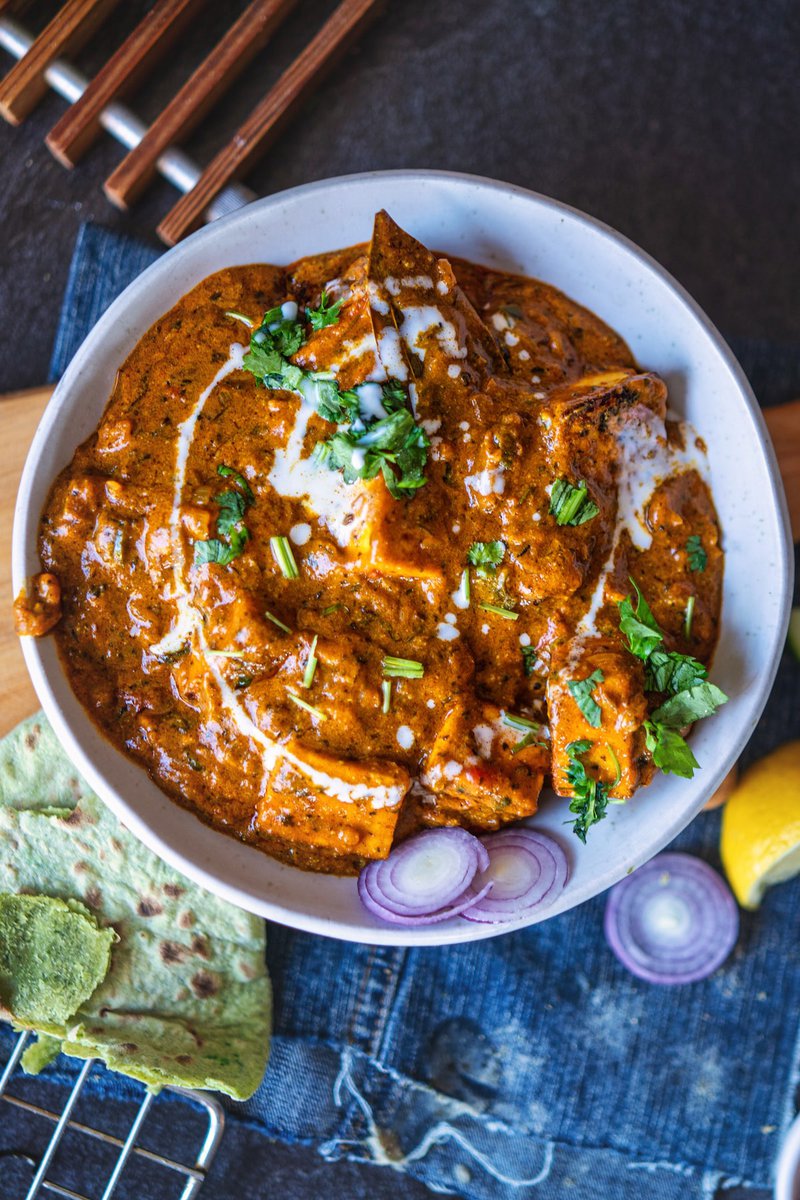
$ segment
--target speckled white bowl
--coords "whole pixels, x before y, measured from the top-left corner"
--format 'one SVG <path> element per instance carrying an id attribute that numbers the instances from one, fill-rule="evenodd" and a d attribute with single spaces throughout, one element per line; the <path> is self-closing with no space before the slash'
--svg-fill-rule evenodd
<path id="1" fill-rule="evenodd" d="M 112 388 L 116 369 L 149 326 L 203 277 L 223 267 L 257 261 L 287 263 L 301 256 L 368 240 L 374 212 L 385 206 L 402 226 L 432 247 L 496 267 L 543 278 L 598 314 L 625 337 L 639 362 L 668 380 L 672 406 L 688 418 L 708 443 L 713 487 L 725 537 L 726 561 L 722 631 L 713 676 L 731 698 L 717 716 L 698 725 L 691 742 L 702 768 L 692 781 L 662 776 L 593 829 L 585 848 L 564 828 L 566 801 L 545 799 L 535 825 L 557 836 L 568 849 L 572 875 L 559 901 L 535 919 L 546 919 L 600 893 L 662 848 L 691 820 L 727 773 L 754 727 L 769 693 L 786 632 L 791 586 L 789 523 L 775 459 L 760 412 L 741 369 L 708 319 L 662 268 L 629 241 L 595 220 L 553 200 L 502 183 L 448 173 L 403 171 L 370 173 L 311 184 L 257 202 L 195 234 L 147 269 L 104 314 L 76 354 L 45 412 L 29 454 L 17 501 L 13 547 L 14 590 L 39 568 L 36 546 L 38 520 L 52 479 L 96 425 Z M 64 747 L 88 782 L 137 836 L 186 875 L 244 908 L 289 925 L 330 936 L 375 943 L 436 945 L 482 939 L 532 922 L 493 927 L 459 920 L 412 930 L 379 924 L 360 907 L 354 880 L 304 874 L 212 830 L 164 796 L 142 769 L 103 739 L 73 696 L 51 640 L 22 639 L 26 660 L 40 700 Z"/>

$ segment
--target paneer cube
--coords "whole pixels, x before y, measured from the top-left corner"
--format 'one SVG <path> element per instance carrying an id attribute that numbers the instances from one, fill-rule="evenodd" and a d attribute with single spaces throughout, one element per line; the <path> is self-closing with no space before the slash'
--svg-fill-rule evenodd
<path id="1" fill-rule="evenodd" d="M 652 768 L 645 750 L 643 723 L 647 715 L 643 664 L 619 643 L 602 637 L 566 641 L 553 649 L 547 693 L 552 752 L 552 772 L 554 788 L 559 795 L 569 797 L 573 793 L 567 774 L 570 765 L 569 746 L 576 741 L 590 741 L 591 749 L 581 758 L 588 773 L 611 787 L 611 796 L 621 799 L 630 798 L 638 787 L 647 783 L 652 776 Z M 582 709 L 570 684 L 579 685 L 595 673 L 599 674 Z M 599 717 L 591 705 L 592 700 L 599 708 Z"/>
<path id="2" fill-rule="evenodd" d="M 401 766 L 389 761 L 371 759 L 360 761 L 344 760 L 295 743 L 269 774 L 265 791 L 259 802 L 254 823 L 255 830 L 269 840 L 271 847 L 283 857 L 291 859 L 294 847 L 318 853 L 320 869 L 354 868 L 362 861 L 387 857 L 391 846 L 401 802 L 410 785 L 410 774 Z"/>
<path id="3" fill-rule="evenodd" d="M 468 708 L 459 702 L 450 708 L 438 732 L 426 761 L 421 781 L 434 797 L 418 804 L 417 814 L 420 823 L 428 825 L 459 824 L 478 830 L 490 830 L 535 813 L 548 762 L 548 753 L 544 746 L 533 744 L 515 752 L 523 735 L 503 724 L 501 710 L 489 705 L 476 703 Z"/>

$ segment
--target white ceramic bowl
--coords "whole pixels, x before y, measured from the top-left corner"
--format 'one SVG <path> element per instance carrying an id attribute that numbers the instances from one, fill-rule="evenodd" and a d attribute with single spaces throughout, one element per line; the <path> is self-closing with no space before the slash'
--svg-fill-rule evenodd
<path id="1" fill-rule="evenodd" d="M 724 533 L 726 558 L 722 631 L 713 676 L 731 699 L 717 715 L 696 727 L 691 744 L 702 768 L 691 781 L 661 776 L 625 806 L 614 806 L 583 848 L 564 826 L 566 802 L 547 798 L 535 823 L 568 846 L 572 877 L 558 902 L 532 921 L 553 916 L 601 892 L 661 849 L 694 817 L 731 767 L 757 721 L 771 687 L 785 635 L 790 599 L 790 538 L 786 508 L 775 459 L 763 421 L 743 373 L 713 326 L 683 290 L 647 254 L 599 222 L 552 200 L 505 184 L 445 172 L 374 172 L 310 184 L 261 200 L 195 234 L 152 265 L 113 303 L 83 343 L 56 390 L 34 438 L 21 483 L 15 517 L 13 556 L 14 594 L 39 566 L 36 548 L 38 522 L 52 479 L 96 426 L 111 391 L 116 369 L 150 325 L 203 277 L 224 267 L 257 261 L 287 263 L 302 256 L 368 240 L 375 211 L 385 206 L 399 223 L 431 247 L 495 267 L 540 277 L 594 311 L 625 337 L 638 361 L 667 379 L 672 406 L 691 421 L 708 443 L 713 489 Z M 355 880 L 304 874 L 209 828 L 167 798 L 139 766 L 104 740 L 74 697 L 59 663 L 53 639 L 25 639 L 22 645 L 35 688 L 61 742 L 83 776 L 135 834 L 183 873 L 242 907 L 294 927 L 351 940 L 389 944 L 444 944 L 480 939 L 533 922 L 529 919 L 508 926 L 487 926 L 458 920 L 411 930 L 377 923 L 359 905 Z"/>

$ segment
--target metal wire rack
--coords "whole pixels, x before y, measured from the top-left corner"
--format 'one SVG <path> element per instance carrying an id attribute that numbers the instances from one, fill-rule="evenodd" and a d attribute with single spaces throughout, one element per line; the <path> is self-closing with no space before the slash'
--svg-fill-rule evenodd
<path id="1" fill-rule="evenodd" d="M 108 1200 L 116 1194 L 127 1167 L 139 1160 L 147 1162 L 162 1178 L 163 1186 L 158 1193 L 148 1190 L 147 1195 L 172 1200 L 190 1200 L 198 1195 L 219 1146 L 224 1130 L 224 1113 L 219 1103 L 209 1095 L 178 1087 L 162 1089 L 184 1098 L 187 1105 L 198 1106 L 203 1110 L 205 1130 L 193 1162 L 180 1161 L 137 1144 L 146 1119 L 159 1098 L 146 1090 L 123 1137 L 77 1120 L 74 1114 L 85 1085 L 92 1071 L 100 1066 L 97 1060 L 91 1059 L 84 1062 L 60 1112 L 55 1111 L 14 1094 L 7 1089 L 18 1072 L 22 1055 L 30 1034 L 21 1033 L 0 1076 L 0 1114 L 6 1104 L 30 1114 L 32 1127 L 40 1120 L 55 1126 L 38 1160 L 24 1150 L 5 1151 L 4 1156 L 24 1160 L 34 1174 L 23 1200 L 32 1200 L 46 1193 L 70 1200 Z M 100 1196 L 74 1190 L 50 1177 L 57 1151 L 68 1131 L 80 1139 L 89 1138 L 117 1152 Z M 16 1200 L 4 1191 L 3 1200 Z M 0 1116 L 0 1130 L 4 1123 Z"/>

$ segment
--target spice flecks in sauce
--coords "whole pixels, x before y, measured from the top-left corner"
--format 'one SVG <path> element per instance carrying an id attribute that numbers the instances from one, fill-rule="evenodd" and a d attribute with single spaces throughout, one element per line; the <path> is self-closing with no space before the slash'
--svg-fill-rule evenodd
<path id="1" fill-rule="evenodd" d="M 74 690 L 113 742 L 142 761 L 167 792 L 217 825 L 301 867 L 346 872 L 388 852 L 395 838 L 443 821 L 485 831 L 534 813 L 540 787 L 565 738 L 594 738 L 590 768 L 608 782 L 615 772 L 603 755 L 603 737 L 616 737 L 627 778 L 645 783 L 650 760 L 636 728 L 643 686 L 620 639 L 617 603 L 633 576 L 647 597 L 670 647 L 708 661 L 716 638 L 722 562 L 716 518 L 694 434 L 677 430 L 654 401 L 657 380 L 638 372 L 624 343 L 599 320 L 545 284 L 437 258 L 383 217 L 373 246 L 309 258 L 289 268 L 235 267 L 203 282 L 148 332 L 123 366 L 99 436 L 86 442 L 54 485 L 40 537 L 44 566 L 60 582 L 63 616 L 55 634 Z M 315 335 L 304 366 L 355 388 L 363 421 L 385 420 L 383 380 L 403 380 L 416 421 L 431 439 L 423 485 L 402 501 L 390 496 L 381 476 L 351 484 L 315 459 L 313 449 L 336 429 L 317 412 L 319 387 L 306 374 L 297 392 L 264 388 L 242 367 L 245 348 L 231 343 L 230 310 L 255 315 L 276 306 L 289 322 L 319 304 L 322 290 L 343 304 L 336 322 Z M 235 471 L 252 491 L 244 517 L 247 535 L 232 561 L 194 564 L 192 545 L 213 538 L 225 510 L 219 494 L 243 489 L 218 467 Z M 553 683 L 575 662 L 582 680 L 603 663 L 603 726 L 586 729 L 569 691 L 561 707 Z M 551 487 L 557 478 L 585 482 L 599 513 L 583 525 L 559 527 L 548 509 Z M 501 540 L 507 550 L 499 570 L 481 575 L 467 564 L 471 545 Z M 536 745 L 498 722 L 502 713 L 536 713 Z M 301 547 L 297 574 L 278 571 L 269 542 Z M 703 573 L 689 573 L 684 548 L 688 534 L 699 536 L 709 561 Z M 683 627 L 688 592 L 695 602 L 690 641 Z M 388 655 L 408 665 L 389 679 L 382 669 Z M 606 712 L 611 694 L 620 696 L 618 712 Z"/>

